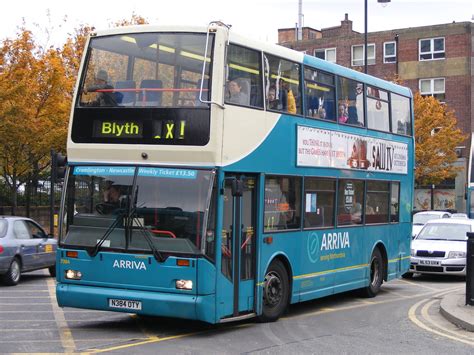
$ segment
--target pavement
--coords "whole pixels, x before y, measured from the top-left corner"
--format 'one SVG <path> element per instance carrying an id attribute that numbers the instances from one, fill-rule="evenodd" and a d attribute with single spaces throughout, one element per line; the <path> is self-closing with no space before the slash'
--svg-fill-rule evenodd
<path id="1" fill-rule="evenodd" d="M 466 305 L 466 293 L 464 289 L 460 291 L 455 292 L 445 295 L 442 299 L 440 305 L 440 313 L 448 320 L 459 327 L 460 327 L 469 331 L 474 332 L 474 306 Z"/>

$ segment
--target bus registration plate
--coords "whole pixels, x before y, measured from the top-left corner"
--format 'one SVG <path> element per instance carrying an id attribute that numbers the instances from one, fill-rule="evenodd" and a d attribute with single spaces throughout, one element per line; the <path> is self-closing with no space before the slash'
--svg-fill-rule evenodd
<path id="1" fill-rule="evenodd" d="M 131 300 L 113 299 L 109 299 L 109 307 L 113 308 L 126 309 L 136 310 L 140 310 L 142 309 L 142 305 L 141 301 Z"/>
<path id="2" fill-rule="evenodd" d="M 440 265 L 440 261 L 436 260 L 425 260 L 421 259 L 420 261 L 419 259 L 419 264 L 424 265 L 436 265 L 434 266 Z"/>

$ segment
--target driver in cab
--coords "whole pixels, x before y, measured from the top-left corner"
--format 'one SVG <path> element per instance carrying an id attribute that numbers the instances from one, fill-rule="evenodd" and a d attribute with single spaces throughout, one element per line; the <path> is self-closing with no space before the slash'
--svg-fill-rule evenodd
<path id="1" fill-rule="evenodd" d="M 97 204 L 96 209 L 99 214 L 110 214 L 121 207 L 121 191 L 119 186 L 115 185 L 110 185 L 104 192 L 104 202 Z"/>

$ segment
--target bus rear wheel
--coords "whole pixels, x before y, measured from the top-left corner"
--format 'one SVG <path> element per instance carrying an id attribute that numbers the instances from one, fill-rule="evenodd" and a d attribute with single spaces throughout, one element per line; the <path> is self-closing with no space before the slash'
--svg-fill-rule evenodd
<path id="1" fill-rule="evenodd" d="M 289 302 L 289 283 L 288 272 L 280 260 L 274 260 L 270 265 L 265 276 L 263 288 L 263 301 L 262 314 L 257 318 L 261 322 L 272 322 L 277 320 L 285 311 Z"/>
<path id="2" fill-rule="evenodd" d="M 375 297 L 379 293 L 381 286 L 383 282 L 383 274 L 384 270 L 383 259 L 379 249 L 378 248 L 373 251 L 370 261 L 370 281 L 369 285 L 361 290 L 364 297 L 371 298 Z"/>

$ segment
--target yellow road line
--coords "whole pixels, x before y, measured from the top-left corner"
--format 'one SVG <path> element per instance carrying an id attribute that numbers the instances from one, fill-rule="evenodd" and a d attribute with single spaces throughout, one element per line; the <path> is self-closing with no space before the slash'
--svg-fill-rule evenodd
<path id="1" fill-rule="evenodd" d="M 435 327 L 439 328 L 441 331 L 449 333 L 455 335 L 456 337 L 465 338 L 469 340 L 474 338 L 472 338 L 472 334 L 468 334 L 467 336 L 458 332 L 453 331 L 438 324 L 434 321 L 428 312 L 429 309 L 435 302 L 440 301 L 435 299 L 425 304 L 421 311 L 421 314 L 425 320 L 426 320 L 430 323 Z M 474 342 L 471 341 L 471 344 L 474 345 Z"/>
<path id="2" fill-rule="evenodd" d="M 195 333 L 190 333 L 172 336 L 161 338 L 155 336 L 139 342 L 131 344 L 126 344 L 113 347 L 110 347 L 102 349 L 90 349 L 86 352 L 88 353 L 93 353 L 91 354 L 113 351 L 147 344 L 156 343 L 168 340 L 177 339 L 197 334 L 203 332 L 193 332 Z"/>
<path id="3" fill-rule="evenodd" d="M 76 349 L 75 343 L 71 332 L 65 319 L 64 313 L 61 308 L 57 305 L 55 289 L 56 289 L 55 281 L 52 278 L 47 280 L 48 289 L 50 294 L 51 302 L 52 309 L 55 320 L 58 327 L 61 343 L 65 351 L 69 353 L 75 351 Z"/>
<path id="4" fill-rule="evenodd" d="M 427 331 L 450 339 L 456 341 L 464 343 L 470 345 L 474 345 L 474 342 L 463 339 L 441 332 L 429 327 L 422 322 L 417 318 L 416 312 L 419 307 L 428 300 L 424 299 L 412 306 L 409 310 L 408 316 L 411 321 L 416 325 L 421 328 Z M 427 313 L 427 305 L 422 310 L 422 315 L 430 318 Z M 444 291 L 434 296 L 438 297 L 453 291 L 450 291 Z M 438 300 L 434 300 L 429 303 L 430 305 Z"/>
<path id="5" fill-rule="evenodd" d="M 430 295 L 433 295 L 434 292 L 425 292 L 425 293 L 408 296 L 406 297 L 394 298 L 386 300 L 376 301 L 365 301 L 367 302 L 362 301 L 356 304 L 352 305 L 335 308 L 331 311 L 329 310 L 332 308 L 322 308 L 314 312 L 307 313 L 299 315 L 293 316 L 288 316 L 284 319 L 294 319 L 316 315 L 324 313 L 333 312 L 343 311 L 368 306 L 380 304 L 384 304 L 399 301 L 403 299 L 412 299 Z M 443 291 L 443 293 L 447 293 L 452 292 L 460 288 L 455 286 L 454 288 L 450 288 Z M 372 303 L 365 303 L 370 302 Z"/>

